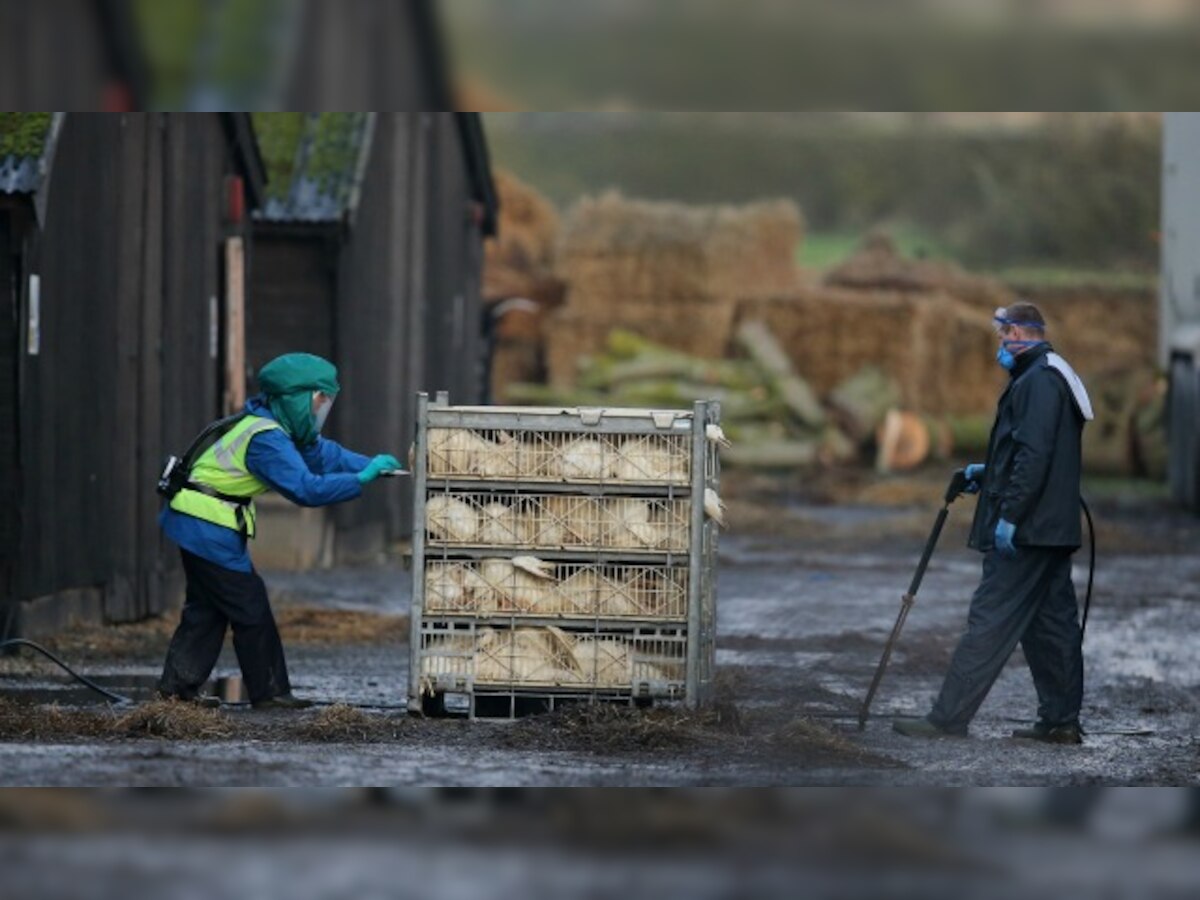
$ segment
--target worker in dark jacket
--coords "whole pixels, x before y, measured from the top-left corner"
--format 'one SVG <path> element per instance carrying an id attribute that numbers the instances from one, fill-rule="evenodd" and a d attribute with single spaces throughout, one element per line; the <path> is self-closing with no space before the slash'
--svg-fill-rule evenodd
<path id="1" fill-rule="evenodd" d="M 1019 641 L 1031 672 L 1038 697 L 1038 719 L 1032 728 L 1015 731 L 1013 736 L 1057 743 L 1079 743 L 1083 669 L 1078 607 L 1071 578 L 1072 556 L 1081 544 L 1080 504 L 1082 426 L 1094 416 L 1083 382 L 1045 339 L 1045 323 L 1039 309 L 1024 302 L 996 312 L 995 323 L 1001 344 L 996 358 L 1011 378 L 999 401 L 985 464 L 968 466 L 969 492 L 980 494 L 968 545 L 984 554 L 982 579 L 971 601 L 967 624 L 934 707 L 925 719 L 896 721 L 894 730 L 912 737 L 966 735 L 968 726 Z"/>
<path id="2" fill-rule="evenodd" d="M 247 401 L 241 418 L 193 462 L 184 487 L 173 494 L 159 517 L 164 534 L 180 546 L 187 587 L 180 623 L 172 638 L 159 685 L 159 695 L 216 706 L 218 699 L 199 695 L 219 656 L 227 626 L 232 627 L 233 643 L 249 698 L 254 708 L 304 708 L 312 704 L 292 695 L 281 639 L 271 610 L 264 582 L 252 566 L 246 541 L 255 534 L 254 497 L 272 489 L 302 506 L 322 506 L 360 497 L 363 486 L 385 472 L 401 470 L 400 462 L 392 455 L 363 456 L 319 435 L 339 388 L 336 368 L 324 358 L 293 352 L 266 364 L 257 375 L 263 394 Z"/>

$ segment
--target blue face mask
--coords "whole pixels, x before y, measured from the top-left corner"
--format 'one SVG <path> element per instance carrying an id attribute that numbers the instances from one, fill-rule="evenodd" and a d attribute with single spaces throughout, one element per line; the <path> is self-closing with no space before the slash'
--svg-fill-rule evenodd
<path id="1" fill-rule="evenodd" d="M 1003 342 L 997 353 L 996 358 L 999 365 L 1006 370 L 1011 371 L 1015 365 L 1016 361 L 1016 356 L 1011 348 L 1015 348 L 1019 351 L 1040 345 L 1045 341 L 1008 340 Z"/>

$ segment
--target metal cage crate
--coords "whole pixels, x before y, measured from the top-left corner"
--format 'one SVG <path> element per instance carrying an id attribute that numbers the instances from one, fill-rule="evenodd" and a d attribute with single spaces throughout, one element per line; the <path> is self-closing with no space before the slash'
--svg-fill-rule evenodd
<path id="1" fill-rule="evenodd" d="M 704 515 L 704 491 L 719 489 L 720 464 L 706 429 L 719 423 L 719 403 L 698 401 L 691 410 L 577 409 L 510 407 L 452 407 L 443 393 L 434 401 L 418 395 L 414 467 L 413 606 L 409 705 L 418 711 L 429 697 L 454 694 L 474 716 L 477 697 L 508 698 L 498 707 L 513 715 L 519 698 L 552 709 L 556 699 L 681 699 L 693 707 L 705 701 L 712 677 L 715 642 L 717 526 Z"/>

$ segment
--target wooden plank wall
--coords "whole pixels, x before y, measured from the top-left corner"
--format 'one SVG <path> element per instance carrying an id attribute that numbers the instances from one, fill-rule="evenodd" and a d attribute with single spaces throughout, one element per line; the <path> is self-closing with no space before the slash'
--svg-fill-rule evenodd
<path id="1" fill-rule="evenodd" d="M 250 372 L 257 372 L 265 363 L 282 354 L 297 351 L 313 353 L 334 361 L 336 330 L 334 311 L 335 283 L 338 243 L 326 228 L 290 229 L 263 223 L 254 227 L 254 262 L 247 302 L 247 364 Z M 251 379 L 251 390 L 257 390 Z"/>
<path id="2" fill-rule="evenodd" d="M 115 621 L 138 618 L 166 607 L 179 583 L 177 553 L 161 538 L 155 522 L 160 504 L 153 485 L 164 454 L 182 450 L 198 430 L 218 413 L 220 361 L 209 354 L 210 297 L 218 295 L 221 245 L 221 184 L 231 157 L 216 115 L 70 115 L 65 120 L 57 153 L 45 227 L 31 245 L 30 264 L 42 277 L 42 353 L 22 360 L 25 391 L 22 404 L 23 536 L 22 597 L 39 597 L 84 586 L 103 590 L 105 617 Z"/>
<path id="3" fill-rule="evenodd" d="M 16 624 L 16 600 L 14 580 L 18 560 L 19 542 L 19 470 L 17 421 L 18 405 L 17 363 L 21 349 L 18 312 L 15 290 L 19 270 L 11 241 L 10 213 L 0 208 L 0 641 L 10 637 Z"/>

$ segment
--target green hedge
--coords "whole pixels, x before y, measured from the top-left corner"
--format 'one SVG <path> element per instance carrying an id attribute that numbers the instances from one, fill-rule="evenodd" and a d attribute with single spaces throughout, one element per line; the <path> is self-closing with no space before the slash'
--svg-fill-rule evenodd
<path id="1" fill-rule="evenodd" d="M 839 126 L 794 129 L 738 127 L 693 117 L 524 114 L 488 117 L 489 137 L 496 163 L 510 168 L 564 206 L 584 194 L 615 187 L 632 196 L 676 199 L 695 203 L 742 202 L 776 196 L 793 197 L 803 208 L 810 230 L 848 232 L 891 222 L 915 227 L 968 263 L 993 267 L 1024 264 L 1151 268 L 1157 264 L 1161 136 L 1158 126 L 1144 121 L 1107 120 L 1102 126 L 1070 118 L 1053 127 L 1031 131 L 982 133 L 935 129 L 888 130 Z"/>

